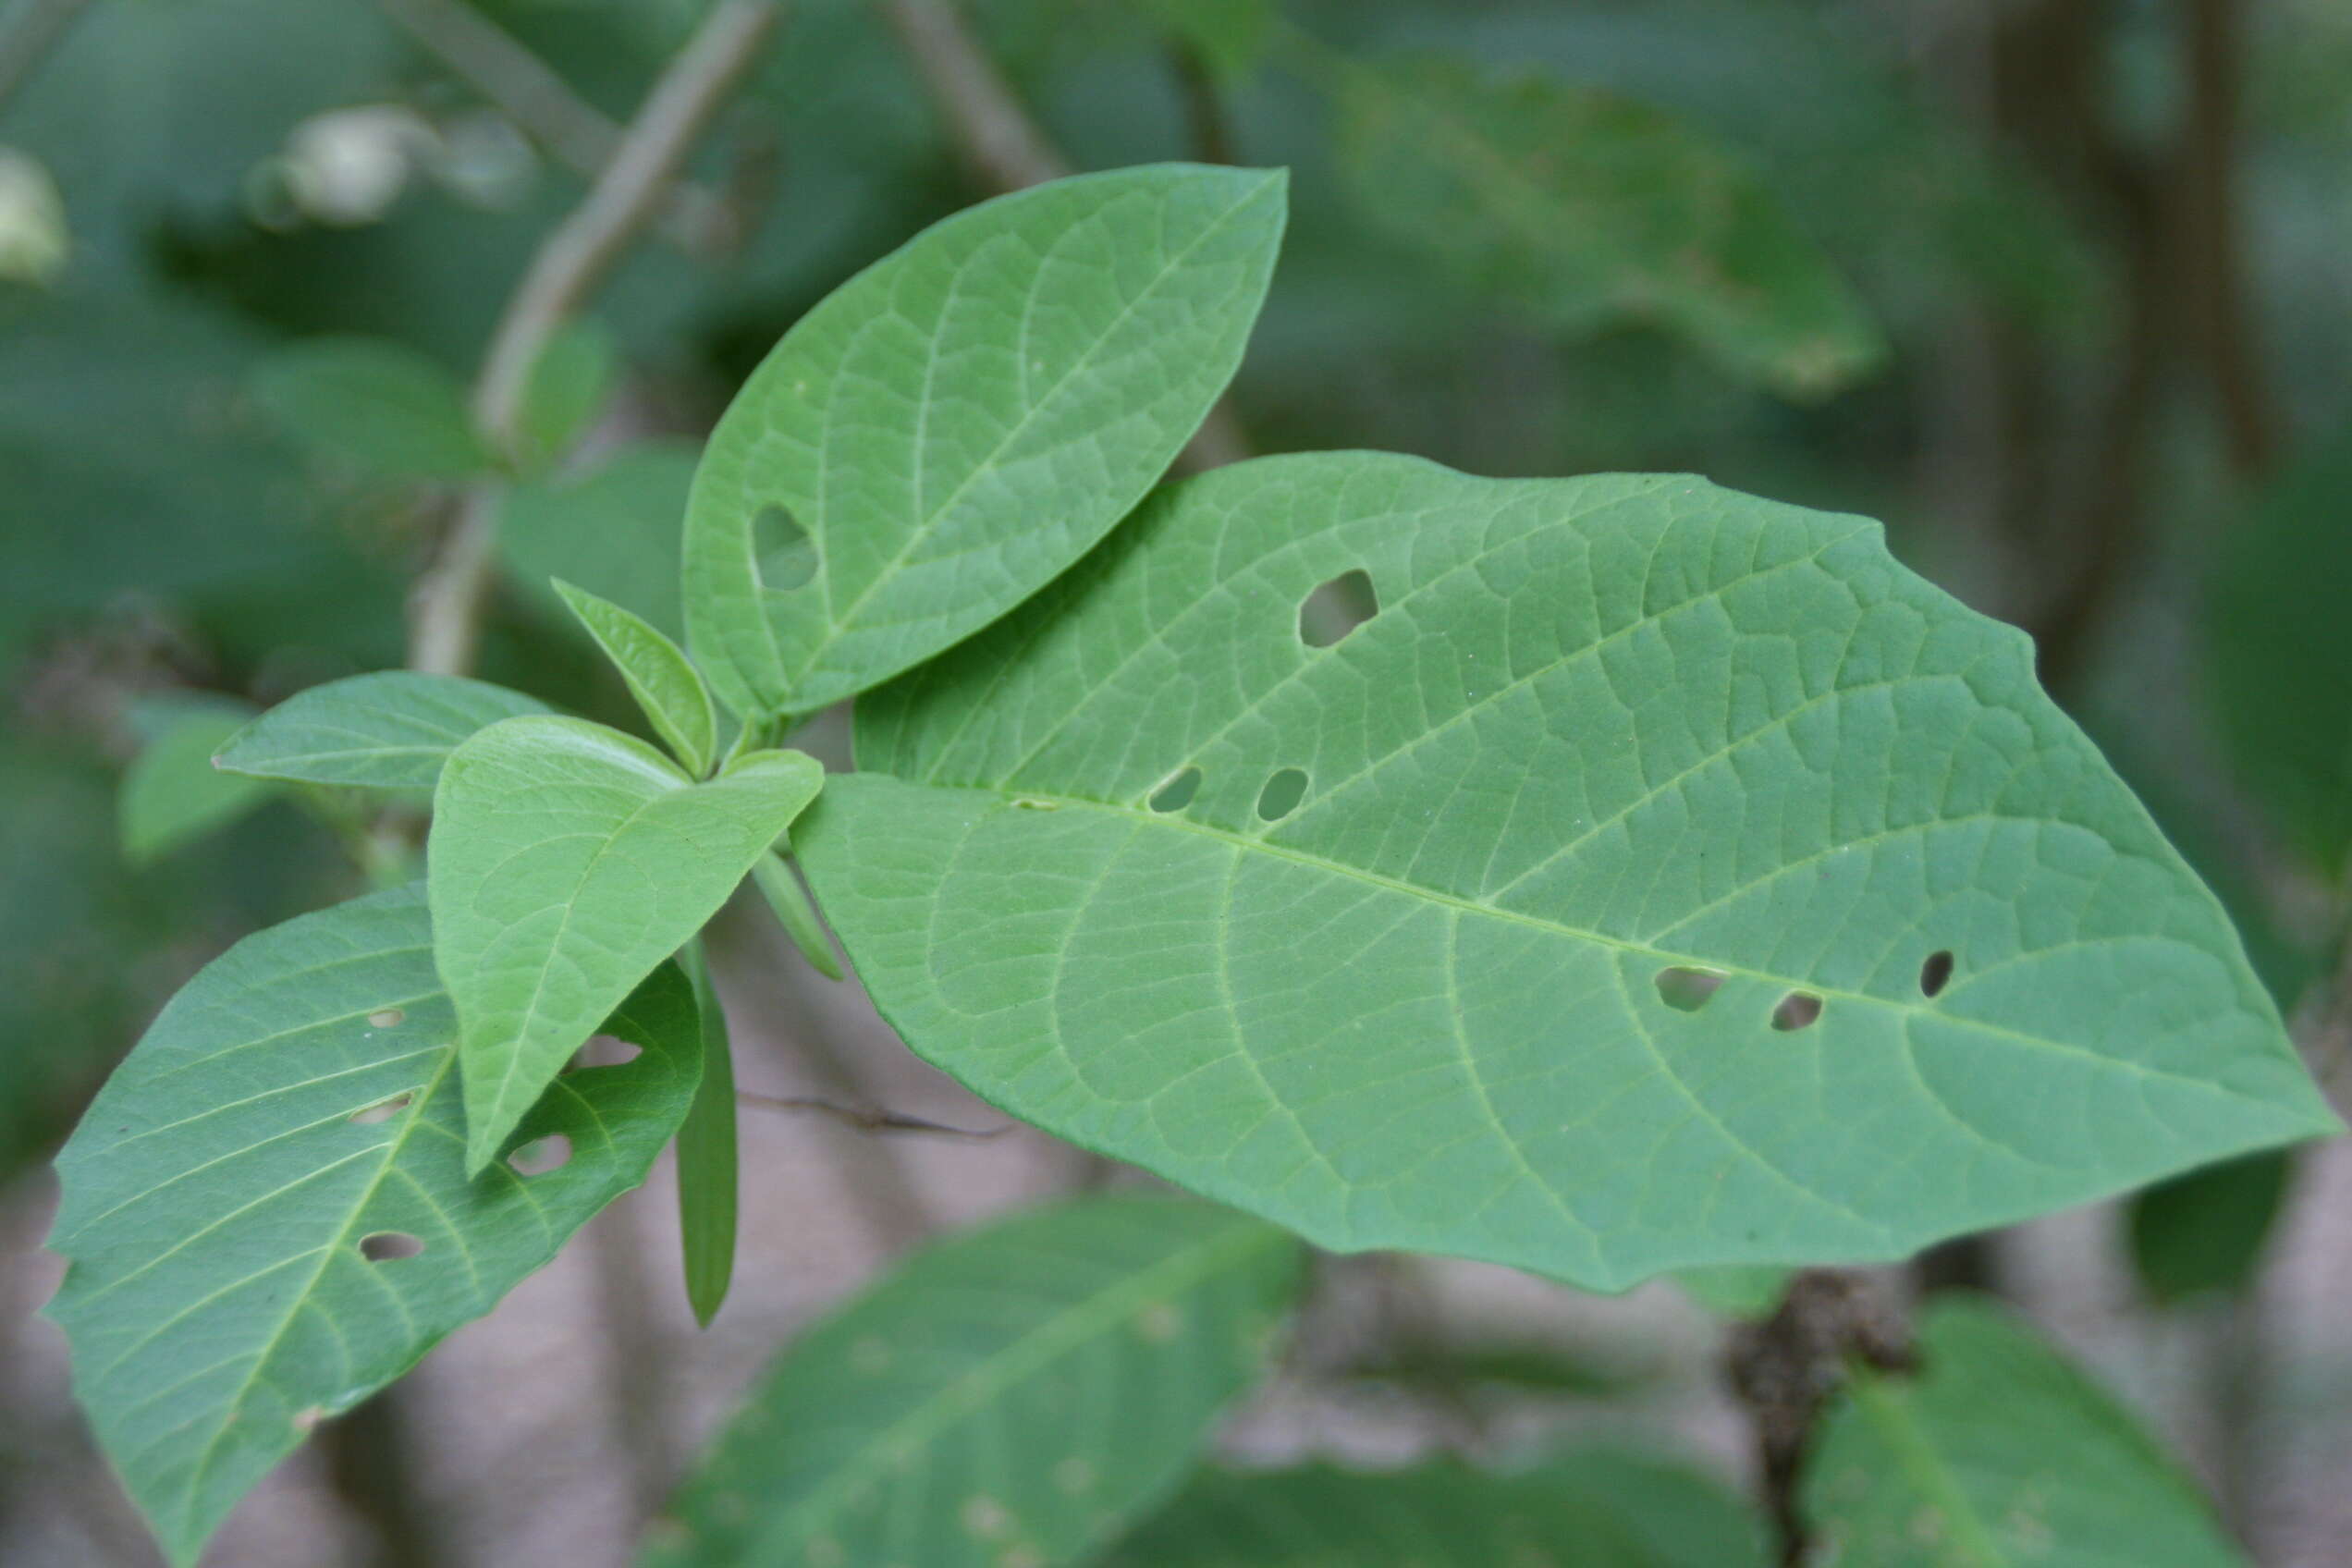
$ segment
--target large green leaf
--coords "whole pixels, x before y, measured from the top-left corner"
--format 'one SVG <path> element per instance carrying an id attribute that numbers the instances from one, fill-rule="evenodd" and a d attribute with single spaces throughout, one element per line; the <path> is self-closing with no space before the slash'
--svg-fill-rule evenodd
<path id="1" fill-rule="evenodd" d="M 307 689 L 268 711 L 232 735 L 213 758 L 216 766 L 228 773 L 354 787 L 431 790 L 449 753 L 477 731 L 510 717 L 548 713 L 545 704 L 510 689 L 463 678 L 403 671 L 383 671 L 349 678 Z"/>
<path id="2" fill-rule="evenodd" d="M 424 895 L 412 886 L 300 918 L 246 939 L 205 969 L 172 1001 L 97 1098 L 58 1161 L 65 1196 L 50 1245 L 72 1262 L 51 1312 L 71 1339 L 76 1388 L 104 1448 L 176 1562 L 188 1563 L 236 1500 L 314 1426 L 399 1376 L 448 1330 L 483 1313 L 612 1197 L 636 1184 L 687 1111 L 701 1061 L 691 990 L 674 968 L 657 972 L 603 1027 L 644 1047 L 630 1063 L 569 1074 L 520 1129 L 524 1139 L 566 1139 L 570 1159 L 528 1177 L 504 1164 L 472 1181 L 462 1167 L 463 1125 L 453 1084 L 455 1018 L 434 972 Z"/>
<path id="3" fill-rule="evenodd" d="M 1916 1377 L 1862 1372 L 1827 1423 L 1805 1474 L 1804 1506 L 1820 1543 L 1820 1562 L 1880 1568 L 2024 1568 L 2029 1564 L 2064 1564 L 2067 1568 L 2243 1568 L 2246 1559 L 2226 1542 L 2208 1506 L 2187 1477 L 2119 1406 L 2068 1364 L 1994 1308 L 1946 1296 L 1930 1305 L 1917 1339 L 1922 1369 Z"/>
<path id="4" fill-rule="evenodd" d="M 926 1568 L 1077 1563 L 1179 1482 L 1217 1413 L 1260 1371 L 1270 1335 L 1299 1280 L 1299 1247 L 1280 1231 L 1228 1211 L 1158 1196 L 1096 1197 L 1024 1215 L 934 1246 L 912 1259 L 789 1350 L 682 1495 L 649 1561 L 669 1566 L 921 1563 Z"/>
<path id="5" fill-rule="evenodd" d="M 1536 74 L 1491 77 L 1466 63 L 1434 56 L 1375 63 L 1324 60 L 1339 111 L 1338 141 L 1342 170 L 1367 217 L 1405 242 L 1429 251 L 1475 287 L 1529 307 L 1574 332 L 1628 318 L 1652 319 L 1691 338 L 1733 369 L 1795 393 L 1822 392 L 1874 366 L 1884 350 L 1876 328 L 1826 257 L 1735 154 L 1652 105 Z"/>
<path id="6" fill-rule="evenodd" d="M 2048 1210 L 2232 1153 L 2334 1129 L 2223 916 L 2089 743 L 2034 686 L 2028 643 L 1898 567 L 1869 521 L 1774 505 L 1677 476 L 1488 482 L 1402 457 L 1346 453 L 1256 460 L 1165 490 L 1085 565 L 999 627 L 859 704 L 859 774 L 839 778 L 793 839 L 827 915 L 884 1013 L 916 1049 L 1009 1111 L 1341 1248 L 1403 1247 L 1487 1257 L 1611 1289 L 1681 1265 L 1898 1257 L 1936 1238 Z M 1301 608 L 1319 583 L 1367 572 L 1379 613 L 1328 648 L 1302 638 Z"/>
<path id="7" fill-rule="evenodd" d="M 1575 1568 L 1760 1568 L 1765 1561 L 1756 1525 L 1721 1487 L 1681 1467 L 1633 1454 L 1594 1451 L 1563 1456 L 1537 1468 L 1504 1475 L 1442 1463 L 1403 1471 L 1358 1472 L 1321 1466 L 1270 1474 L 1207 1470 L 1169 1510 L 1152 1519 L 1102 1561 L 1101 1568 L 1491 1568 L 1510 1564 L 1574 1564 Z"/>
<path id="8" fill-rule="evenodd" d="M 798 752 L 753 752 L 708 782 L 694 784 L 650 745 L 582 719 L 527 716 L 491 726 L 459 747 L 441 772 L 428 848 L 428 876 L 437 964 L 459 1011 L 470 1170 L 481 1170 L 606 1013 L 646 974 L 692 937 L 821 788 L 822 766 Z"/>
<path id="9" fill-rule="evenodd" d="M 935 227 L 838 290 L 794 326 L 738 397 L 711 438 L 689 502 L 684 562 L 689 627 L 695 651 L 725 700 L 742 713 L 806 712 L 875 684 L 976 631 L 1053 578 L 1132 508 L 1181 449 L 1234 371 L 1265 290 L 1284 219 L 1284 183 L 1280 172 L 1165 165 L 1067 179 L 991 202 Z"/>

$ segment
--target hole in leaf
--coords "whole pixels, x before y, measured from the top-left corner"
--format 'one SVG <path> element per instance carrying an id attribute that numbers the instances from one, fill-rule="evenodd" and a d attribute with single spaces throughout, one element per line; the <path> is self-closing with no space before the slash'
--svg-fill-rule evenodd
<path id="1" fill-rule="evenodd" d="M 642 1055 L 642 1047 L 631 1042 L 606 1035 L 600 1035 L 593 1037 L 580 1048 L 565 1070 L 570 1072 L 594 1068 L 623 1065 Z"/>
<path id="2" fill-rule="evenodd" d="M 1052 800 L 1034 797 L 1016 797 L 1011 803 L 1017 809 L 1048 812 L 1058 810 L 1060 802 Z"/>
<path id="3" fill-rule="evenodd" d="M 545 1136 L 521 1145 L 508 1157 L 508 1164 L 519 1174 L 527 1177 L 547 1173 L 562 1167 L 572 1158 L 573 1148 L 568 1136 L 558 1133 Z"/>
<path id="4" fill-rule="evenodd" d="M 372 1263 L 412 1258 L 422 1254 L 425 1246 L 420 1238 L 410 1233 L 396 1231 L 380 1231 L 361 1238 L 359 1248 L 361 1256 Z"/>
<path id="5" fill-rule="evenodd" d="M 1800 991 L 1788 994 L 1776 1006 L 1771 1017 L 1771 1027 L 1782 1032 L 1792 1032 L 1810 1026 L 1820 1017 L 1823 1010 L 1823 999 L 1816 995 Z"/>
<path id="6" fill-rule="evenodd" d="M 1306 645 L 1317 648 L 1333 646 L 1379 612 L 1377 592 L 1367 572 L 1356 568 L 1326 582 L 1312 591 L 1299 606 L 1298 634 Z"/>
<path id="7" fill-rule="evenodd" d="M 785 507 L 773 503 L 762 507 L 754 515 L 752 528 L 753 547 L 761 584 L 772 591 L 788 591 L 802 587 L 815 578 L 819 560 L 814 539 Z"/>
<path id="8" fill-rule="evenodd" d="M 389 1120 L 411 1103 L 412 1094 L 403 1093 L 391 1098 L 354 1112 L 348 1120 L 353 1123 L 362 1125 L 375 1125 Z"/>
<path id="9" fill-rule="evenodd" d="M 1931 998 L 1941 994 L 1946 987 L 1954 973 L 1955 956 L 1949 950 L 1939 950 L 1930 954 L 1923 962 L 1919 981 L 1920 988 L 1924 996 Z"/>
<path id="10" fill-rule="evenodd" d="M 1293 767 L 1280 770 L 1268 778 L 1259 796 L 1256 810 L 1260 818 L 1269 822 L 1280 820 L 1292 813 L 1304 798 L 1308 783 L 1307 774 Z"/>
<path id="11" fill-rule="evenodd" d="M 1724 981 L 1725 976 L 1716 972 L 1686 967 L 1669 967 L 1660 971 L 1656 977 L 1656 985 L 1661 1000 L 1670 1008 L 1685 1012 L 1697 1012 L 1709 1001 Z"/>
<path id="12" fill-rule="evenodd" d="M 1195 766 L 1187 766 L 1170 777 L 1159 786 L 1150 797 L 1148 802 L 1151 810 L 1162 814 L 1180 811 L 1191 802 L 1196 794 L 1202 780 L 1201 770 Z"/>
<path id="13" fill-rule="evenodd" d="M 372 1027 L 377 1029 L 387 1029 L 395 1027 L 404 1022 L 406 1016 L 404 1011 L 398 1008 L 387 1008 L 369 1014 L 367 1021 Z"/>

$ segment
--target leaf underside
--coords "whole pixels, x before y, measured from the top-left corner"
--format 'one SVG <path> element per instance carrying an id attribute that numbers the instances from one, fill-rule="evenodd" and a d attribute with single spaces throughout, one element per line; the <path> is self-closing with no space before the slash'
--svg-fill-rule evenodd
<path id="1" fill-rule="evenodd" d="M 701 1060 L 691 989 L 673 967 L 656 972 L 604 1027 L 643 1048 L 631 1062 L 569 1073 L 521 1124 L 520 1140 L 568 1139 L 570 1158 L 533 1176 L 502 1163 L 473 1182 L 463 1171 L 453 1011 L 435 974 L 423 890 L 410 886 L 304 916 L 241 941 L 181 990 L 102 1091 L 58 1160 L 64 1200 L 49 1245 L 72 1264 L 50 1313 L 70 1336 L 76 1391 L 109 1456 L 176 1562 L 190 1562 L 233 1502 L 315 1426 L 400 1376 L 448 1330 L 484 1313 L 614 1196 L 638 1183 L 687 1110 Z M 396 1237 L 423 1243 L 415 1256 L 396 1256 Z"/>
<path id="2" fill-rule="evenodd" d="M 1996 1308 L 1944 1296 L 1930 1306 L 1917 1339 L 1922 1371 L 1916 1377 L 1862 1373 L 1823 1428 L 1805 1481 L 1804 1506 L 1827 1561 L 1884 1568 L 2008 1568 L 2062 1562 L 2068 1568 L 2245 1568 L 2246 1559 L 2225 1541 L 2209 1506 L 2179 1468 L 2105 1392 Z"/>
<path id="3" fill-rule="evenodd" d="M 1754 1524 L 1723 1488 L 1679 1466 L 1632 1454 L 1593 1451 L 1568 1454 L 1532 1470 L 1503 1476 L 1445 1463 L 1390 1472 L 1359 1472 L 1322 1466 L 1277 1473 L 1204 1472 L 1169 1509 L 1146 1523 L 1102 1560 L 1101 1568 L 1488 1568 L 1502 1564 L 1570 1564 L 1584 1568 L 1759 1568 L 1764 1560 Z"/>
<path id="4" fill-rule="evenodd" d="M 936 226 L 838 290 L 794 326 L 734 401 L 709 441 L 688 506 L 683 565 L 692 645 L 720 696 L 741 714 L 806 713 L 876 683 L 980 629 L 1063 570 L 1136 504 L 1182 447 L 1234 371 L 1264 294 L 1282 227 L 1284 187 L 1280 172 L 1170 165 L 1071 178 L 985 203 Z"/>
<path id="5" fill-rule="evenodd" d="M 857 774 L 836 778 L 794 839 L 820 901 L 880 1008 L 914 1048 L 1010 1112 L 1341 1248 L 1403 1247 L 1491 1258 L 1610 1290 L 1681 1265 L 1898 1257 L 1936 1238 L 2041 1212 L 2236 1151 L 2334 1128 L 2221 913 L 2089 743 L 2035 687 L 2026 639 L 1966 609 L 1892 560 L 1874 523 L 1758 501 L 1685 477 L 1486 482 L 1403 457 L 1340 454 L 1256 460 L 1167 489 L 1082 567 L 1001 625 L 860 703 Z M 1330 647 L 1302 639 L 1299 606 L 1320 583 L 1366 571 L 1379 611 Z"/>
<path id="6" fill-rule="evenodd" d="M 549 712 L 545 704 L 509 689 L 465 678 L 386 670 L 352 677 L 306 689 L 263 714 L 232 736 L 214 759 L 227 772 L 338 786 L 432 790 L 449 753 L 479 730 L 506 718 Z"/>
<path id="7" fill-rule="evenodd" d="M 436 792 L 427 865 L 437 965 L 458 1008 L 471 1165 L 479 1170 L 620 997 L 699 931 L 822 785 L 821 766 L 799 753 L 754 752 L 706 783 L 692 783 L 652 747 L 603 727 L 562 717 L 524 717 L 485 729 L 450 756 Z"/>
<path id="8" fill-rule="evenodd" d="M 1179 1482 L 1216 1414 L 1261 1372 L 1269 1339 L 1299 1282 L 1299 1248 L 1279 1230 L 1222 1209 L 1169 1197 L 1117 1195 L 1035 1211 L 931 1247 L 794 1344 L 766 1379 L 658 1531 L 647 1562 L 668 1568 L 777 1563 L 921 1563 L 926 1568 L 997 1568 L 1005 1562 L 1077 1562 Z"/>

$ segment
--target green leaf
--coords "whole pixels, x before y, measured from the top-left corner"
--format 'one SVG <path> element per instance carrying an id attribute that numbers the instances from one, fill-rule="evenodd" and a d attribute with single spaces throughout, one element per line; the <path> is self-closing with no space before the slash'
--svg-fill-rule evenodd
<path id="1" fill-rule="evenodd" d="M 737 1247 L 740 1187 L 736 1092 L 727 1020 L 698 941 L 684 949 L 700 1020 L 704 1064 L 700 1087 L 678 1138 L 677 1174 L 684 1279 L 690 1304 L 701 1327 L 708 1328 L 729 1293 Z"/>
<path id="2" fill-rule="evenodd" d="M 1342 60 L 1314 54 L 1337 104 L 1340 167 L 1367 220 L 1449 267 L 1471 287 L 1530 308 L 1565 330 L 1581 334 L 1630 319 L 1651 320 L 1688 337 L 1735 373 L 1803 396 L 1831 391 L 1876 366 L 1885 350 L 1876 327 L 1833 266 L 1735 153 L 1652 105 L 1538 75 L 1491 76 L 1466 63 L 1436 56 L 1371 63 Z"/>
<path id="3" fill-rule="evenodd" d="M 827 979 L 839 981 L 844 974 L 819 916 L 797 877 L 779 855 L 770 854 L 754 865 L 754 880 L 785 932 L 810 965 Z"/>
<path id="4" fill-rule="evenodd" d="M 304 916 L 246 939 L 207 967 L 169 1005 L 101 1093 L 58 1160 L 64 1199 L 49 1245 L 72 1264 L 50 1312 L 71 1339 L 76 1390 L 114 1464 L 177 1563 L 189 1563 L 236 1500 L 315 1426 L 400 1376 L 448 1330 L 484 1313 L 611 1198 L 638 1183 L 688 1109 L 700 1060 L 690 987 L 672 968 L 656 973 L 603 1027 L 644 1048 L 631 1062 L 570 1074 L 519 1130 L 522 1139 L 562 1139 L 570 1158 L 529 1177 L 504 1164 L 470 1182 L 460 1161 L 464 1133 L 453 1084 L 455 1017 L 434 973 L 423 891 L 412 886 Z"/>
<path id="5" fill-rule="evenodd" d="M 1494 1259 L 1605 1290 L 1695 1265 L 1901 1257 L 1934 1240 L 2073 1204 L 2234 1153 L 2334 1129 L 2221 913 L 2088 742 L 2033 684 L 2029 644 L 1901 569 L 1869 521 L 1782 507 L 1676 476 L 1490 482 L 1401 457 L 1339 454 L 1257 459 L 1167 489 L 1083 566 L 1006 622 L 858 704 L 857 774 L 835 779 L 793 841 L 823 909 L 880 1009 L 915 1049 L 1011 1113 L 1343 1249 L 1402 1247 Z M 1321 583 L 1366 572 L 1378 613 L 1329 647 L 1301 638 L 1301 608 Z"/>
<path id="6" fill-rule="evenodd" d="M 1353 1471 L 1325 1466 L 1263 1474 L 1205 1470 L 1173 1505 L 1144 1525 L 1100 1562 L 1102 1568 L 1492 1568 L 1506 1564 L 1570 1563 L 1576 1568 L 1761 1568 L 1766 1561 L 1755 1525 L 1723 1487 L 1677 1465 L 1631 1453 L 1591 1451 L 1564 1455 L 1537 1468 L 1503 1475 L 1444 1462 L 1400 1471 Z"/>
<path id="7" fill-rule="evenodd" d="M 611 335 L 593 321 L 573 322 L 549 338 L 526 375 L 517 416 L 516 440 L 521 459 L 534 468 L 561 457 L 583 435 L 611 396 L 618 353 Z"/>
<path id="8" fill-rule="evenodd" d="M 1217 77 L 1231 84 L 1250 77 L 1268 53 L 1279 18 L 1270 0 L 1146 0 L 1155 20 L 1196 54 Z"/>
<path id="9" fill-rule="evenodd" d="M 1994 1308 L 1945 1295 L 1930 1303 L 1917 1340 L 1922 1369 L 1916 1377 L 1860 1372 L 1822 1430 L 1803 1483 L 1803 1505 L 1821 1543 L 1821 1560 L 1886 1568 L 1991 1568 L 2062 1562 L 2068 1568 L 2243 1568 L 2246 1560 L 2227 1542 L 2194 1485 L 2108 1395 L 2028 1333 Z"/>
<path id="10" fill-rule="evenodd" d="M 149 715 L 151 735 L 124 776 L 118 800 L 120 840 L 128 860 L 141 864 L 246 814 L 271 794 L 268 785 L 214 769 L 213 752 L 245 726 L 251 714 L 251 706 L 226 698 L 171 703 Z"/>
<path id="11" fill-rule="evenodd" d="M 699 778 L 710 771 L 717 748 L 717 719 L 710 693 L 686 655 L 663 633 L 630 611 L 559 580 L 552 586 L 618 669 L 655 729 L 691 775 Z"/>
<path id="12" fill-rule="evenodd" d="M 549 712 L 545 704 L 509 689 L 465 678 L 386 670 L 328 682 L 300 692 L 239 729 L 216 753 L 214 765 L 228 773 L 349 787 L 431 790 L 449 753 L 477 731 L 508 718 Z"/>
<path id="13" fill-rule="evenodd" d="M 652 747 L 598 725 L 561 717 L 523 717 L 491 726 L 459 746 L 442 771 L 427 848 L 436 962 L 459 1011 L 470 1170 L 482 1169 L 605 1014 L 651 970 L 691 939 L 821 788 L 822 766 L 798 752 L 753 752 L 708 782 L 694 784 Z"/>
<path id="14" fill-rule="evenodd" d="M 361 337 L 323 337 L 300 343 L 270 355 L 252 372 L 255 398 L 282 426 L 322 453 L 390 477 L 448 481 L 469 477 L 490 467 L 490 459 L 473 431 L 462 386 L 435 360 L 392 341 Z"/>
<path id="15" fill-rule="evenodd" d="M 632 611 L 673 639 L 683 635 L 679 583 L 680 528 L 700 449 L 682 443 L 646 443 L 624 448 L 589 473 L 517 483 L 507 491 L 500 517 L 500 546 L 507 567 L 519 582 L 556 610 L 550 581 L 559 577 Z"/>
<path id="16" fill-rule="evenodd" d="M 2266 1151 L 2187 1173 L 2134 1194 L 2128 1209 L 2128 1229 L 2133 1260 L 2144 1292 L 2158 1303 L 2174 1303 L 2202 1293 L 2236 1292 L 2251 1280 L 2284 1205 L 2293 1174 L 2293 1161 L 2285 1151 Z"/>
<path id="17" fill-rule="evenodd" d="M 677 1568 L 794 1562 L 974 1568 L 1077 1562 L 1177 1484 L 1219 1412 L 1258 1375 L 1271 1333 L 1298 1287 L 1300 1250 L 1283 1232 L 1228 1211 L 1157 1195 L 1094 1197 L 1023 1215 L 926 1248 L 792 1345 L 680 1495 L 647 1562 Z"/>
<path id="18" fill-rule="evenodd" d="M 2213 698 L 2234 765 L 2267 810 L 2277 830 L 2331 882 L 2340 879 L 2352 855 L 2352 619 L 2345 615 L 2340 584 L 2352 580 L 2352 532 L 2343 525 L 2352 497 L 2352 440 L 2339 440 L 2315 457 L 2294 464 L 2271 485 L 2240 526 L 2226 531 L 2214 570 L 2206 625 Z"/>
<path id="19" fill-rule="evenodd" d="M 1069 178 L 993 201 L 939 224 L 849 282 L 800 321 L 747 384 L 716 430 L 696 478 L 687 519 L 683 570 L 692 644 L 724 700 L 743 715 L 810 711 L 871 686 L 979 630 L 1065 569 L 1137 502 L 1179 452 L 1233 373 L 1267 287 L 1284 216 L 1284 176 L 1278 172 L 1167 165 Z"/>

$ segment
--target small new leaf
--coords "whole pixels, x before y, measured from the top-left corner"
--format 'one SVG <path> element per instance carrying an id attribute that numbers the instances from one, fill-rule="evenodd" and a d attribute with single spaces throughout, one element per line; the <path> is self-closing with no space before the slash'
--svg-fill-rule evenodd
<path id="1" fill-rule="evenodd" d="M 620 673 L 654 728 L 692 777 L 702 778 L 711 770 L 717 745 L 717 717 L 709 691 L 685 654 L 665 635 L 636 614 L 559 580 L 552 586 Z"/>
<path id="2" fill-rule="evenodd" d="M 683 1529 L 646 1557 L 656 1568 L 751 1568 L 770 1563 L 921 1564 L 925 1568 L 1001 1568 L 1004 1563 L 1078 1563 L 1179 1483 L 1219 1410 L 1258 1376 L 1302 1273 L 1297 1243 L 1275 1228 L 1210 1206 L 1157 1195 L 1096 1197 L 1020 1216 L 929 1247 L 792 1345 L 672 1508 Z"/>
<path id="3" fill-rule="evenodd" d="M 356 788 L 431 790 L 449 753 L 473 734 L 506 718 L 550 712 L 544 703 L 509 689 L 461 677 L 384 670 L 307 688 L 237 730 L 216 753 L 214 763 L 227 773 Z"/>
<path id="4" fill-rule="evenodd" d="M 740 1184 L 736 1091 L 728 1023 L 699 939 L 683 949 L 683 965 L 692 980 L 699 1018 L 704 1066 L 700 1086 L 677 1139 L 677 1177 L 684 1282 L 691 1308 L 701 1327 L 708 1328 L 724 1302 L 731 1281 L 737 1246 Z"/>
<path id="5" fill-rule="evenodd" d="M 753 752 L 708 782 L 694 783 L 651 746 L 600 726 L 563 717 L 525 717 L 489 727 L 457 750 L 442 772 L 428 845 L 428 875 L 436 963 L 459 1011 L 470 1170 L 481 1170 L 611 1007 L 651 970 L 692 937 L 822 786 L 822 766 L 797 752 Z"/>
<path id="6" fill-rule="evenodd" d="M 172 1000 L 100 1094 L 57 1161 L 64 1196 L 49 1246 L 71 1262 L 50 1312 L 71 1340 L 76 1391 L 110 1458 L 176 1564 L 190 1563 L 235 1501 L 314 1427 L 403 1374 L 445 1333 L 484 1313 L 611 1198 L 637 1184 L 688 1110 L 701 1060 L 690 986 L 674 967 L 658 970 L 601 1027 L 644 1048 L 631 1062 L 568 1074 L 518 1131 L 553 1153 L 469 1180 L 456 1084 L 456 1018 L 435 974 L 423 890 L 411 887 L 359 900 L 251 936 L 205 968 Z"/>

